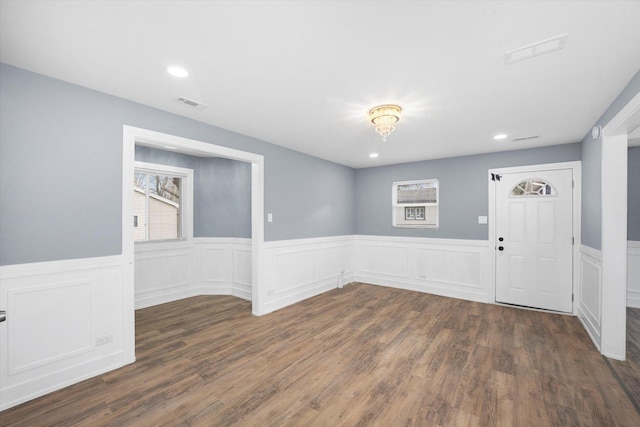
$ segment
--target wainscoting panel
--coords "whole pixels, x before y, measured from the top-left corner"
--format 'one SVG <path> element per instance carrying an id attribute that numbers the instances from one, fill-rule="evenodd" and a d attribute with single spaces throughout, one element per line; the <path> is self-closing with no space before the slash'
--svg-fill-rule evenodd
<path id="1" fill-rule="evenodd" d="M 482 302 L 489 302 L 489 250 L 487 241 L 371 236 L 355 236 L 356 269 L 354 275 L 356 281 L 405 289 Z"/>
<path id="2" fill-rule="evenodd" d="M 136 245 L 135 258 L 135 308 L 139 309 L 197 295 L 232 295 L 251 300 L 251 282 L 252 262 L 251 239 L 233 238 L 196 238 L 189 242 L 171 242 L 140 244 Z"/>
<path id="3" fill-rule="evenodd" d="M 193 263 L 193 245 L 189 242 L 164 242 L 160 243 L 141 243 L 135 245 L 135 308 L 138 309 L 173 301 L 194 295 L 190 278 L 190 268 Z"/>
<path id="4" fill-rule="evenodd" d="M 398 245 L 392 243 L 382 244 L 380 239 L 376 242 L 360 241 L 357 242 L 357 272 L 363 274 L 368 274 L 373 276 L 406 279 L 410 277 L 409 265 L 410 255 L 410 246 Z"/>
<path id="5" fill-rule="evenodd" d="M 245 299 L 251 300 L 251 278 L 252 262 L 251 239 L 233 238 L 195 238 L 194 243 L 195 254 L 192 258 L 192 268 L 195 273 L 192 279 L 195 295 L 233 295 Z"/>
<path id="6" fill-rule="evenodd" d="M 92 347 L 91 296 L 92 281 L 78 281 L 63 283 L 49 283 L 45 285 L 8 290 L 8 311 L 12 313 L 8 339 L 8 371 L 9 375 L 67 358 L 80 353 L 90 351 Z M 64 339 L 58 339 L 63 330 Z M 33 319 L 41 319 L 45 321 L 34 322 Z"/>
<path id="7" fill-rule="evenodd" d="M 0 324 L 0 410 L 4 409 L 66 386 L 124 365 L 123 336 L 123 259 L 119 256 L 18 265 L 0 267 L 0 306 L 7 310 L 7 320 Z"/>
<path id="8" fill-rule="evenodd" d="M 235 242 L 233 248 L 233 270 L 232 295 L 247 300 L 252 300 L 252 254 L 251 243 L 239 243 Z"/>
<path id="9" fill-rule="evenodd" d="M 601 318 L 602 296 L 602 262 L 601 251 L 582 245 L 580 251 L 579 271 L 580 293 L 579 298 L 578 317 L 597 348 L 600 350 L 601 346 Z"/>
<path id="10" fill-rule="evenodd" d="M 627 267 L 628 265 L 627 280 L 627 307 L 640 308 L 640 241 L 628 241 L 628 260 Z"/>
<path id="11" fill-rule="evenodd" d="M 343 285 L 351 281 L 353 274 L 353 236 L 348 236 L 332 237 L 268 242 L 264 243 L 264 266 L 266 273 L 266 312 L 271 312 Z"/>

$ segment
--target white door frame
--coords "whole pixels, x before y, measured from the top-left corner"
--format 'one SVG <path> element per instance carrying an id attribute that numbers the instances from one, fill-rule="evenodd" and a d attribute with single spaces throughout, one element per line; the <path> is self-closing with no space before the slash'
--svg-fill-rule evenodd
<path id="1" fill-rule="evenodd" d="M 132 217 L 133 213 L 133 203 L 131 195 L 131 178 L 134 173 L 135 145 L 137 144 L 159 149 L 169 149 L 176 152 L 203 157 L 221 157 L 251 163 L 252 273 L 252 314 L 261 315 L 265 313 L 264 304 L 265 300 L 263 286 L 265 282 L 263 264 L 264 224 L 264 156 L 225 147 L 135 127 L 123 125 L 123 164 L 122 187 L 122 244 L 123 266 L 123 346 L 125 364 L 135 361 L 135 337 L 134 246 Z"/>
<path id="2" fill-rule="evenodd" d="M 602 170 L 601 174 L 602 198 L 601 239 L 602 269 L 602 291 L 601 298 L 602 308 L 601 331 L 601 353 L 608 357 L 625 361 L 626 353 L 626 317 L 627 295 L 627 186 L 628 182 L 627 165 L 628 148 L 627 133 L 640 123 L 640 94 L 638 92 L 602 130 Z"/>
<path id="3" fill-rule="evenodd" d="M 577 315 L 578 300 L 575 296 L 579 295 L 578 266 L 580 242 L 581 218 L 581 161 L 568 162 L 511 167 L 492 169 L 488 170 L 489 200 L 489 205 L 488 214 L 490 219 L 488 224 L 490 257 L 490 278 L 489 301 L 496 303 L 496 242 L 495 238 L 496 224 L 496 187 L 491 179 L 492 174 L 499 174 L 544 171 L 563 169 L 571 169 L 574 183 L 572 208 L 573 214 L 573 230 L 574 242 L 572 254 L 573 264 L 573 292 L 574 296 L 572 310 L 572 314 Z"/>

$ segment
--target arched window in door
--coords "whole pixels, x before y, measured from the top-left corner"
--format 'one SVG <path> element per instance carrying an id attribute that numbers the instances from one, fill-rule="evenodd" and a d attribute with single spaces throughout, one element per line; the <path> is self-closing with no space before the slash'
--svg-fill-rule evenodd
<path id="1" fill-rule="evenodd" d="M 535 197 L 556 196 L 558 191 L 549 183 L 541 179 L 528 179 L 520 182 L 513 187 L 509 193 L 509 197 Z"/>

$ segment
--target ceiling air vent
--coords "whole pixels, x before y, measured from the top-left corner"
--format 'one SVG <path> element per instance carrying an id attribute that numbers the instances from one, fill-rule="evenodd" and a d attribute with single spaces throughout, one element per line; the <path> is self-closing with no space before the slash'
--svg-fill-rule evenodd
<path id="1" fill-rule="evenodd" d="M 209 107 L 208 106 L 208 105 L 202 103 L 185 97 L 179 97 L 173 100 L 191 108 L 198 110 L 203 110 Z"/>
<path id="2" fill-rule="evenodd" d="M 530 136 L 519 137 L 514 139 L 513 138 L 513 142 L 520 142 L 525 141 L 532 140 L 540 138 L 540 136 L 538 135 L 532 135 Z"/>
<path id="3" fill-rule="evenodd" d="M 565 33 L 561 35 L 537 42 L 511 51 L 505 52 L 504 56 L 506 65 L 528 59 L 548 53 L 563 49 L 566 46 L 568 34 Z"/>

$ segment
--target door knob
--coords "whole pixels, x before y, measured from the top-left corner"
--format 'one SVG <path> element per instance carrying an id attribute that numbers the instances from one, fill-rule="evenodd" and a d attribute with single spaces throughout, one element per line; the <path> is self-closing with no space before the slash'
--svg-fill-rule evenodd
<path id="1" fill-rule="evenodd" d="M 6 311 L 2 310 L 1 312 L 0 310 L 0 322 L 4 322 L 6 319 Z"/>
<path id="2" fill-rule="evenodd" d="M 503 246 L 499 246 L 498 249 L 499 251 L 503 251 L 504 249 L 504 247 Z"/>
<path id="3" fill-rule="evenodd" d="M 499 240 L 501 242 L 505 239 L 503 237 L 499 237 L 498 241 Z"/>

